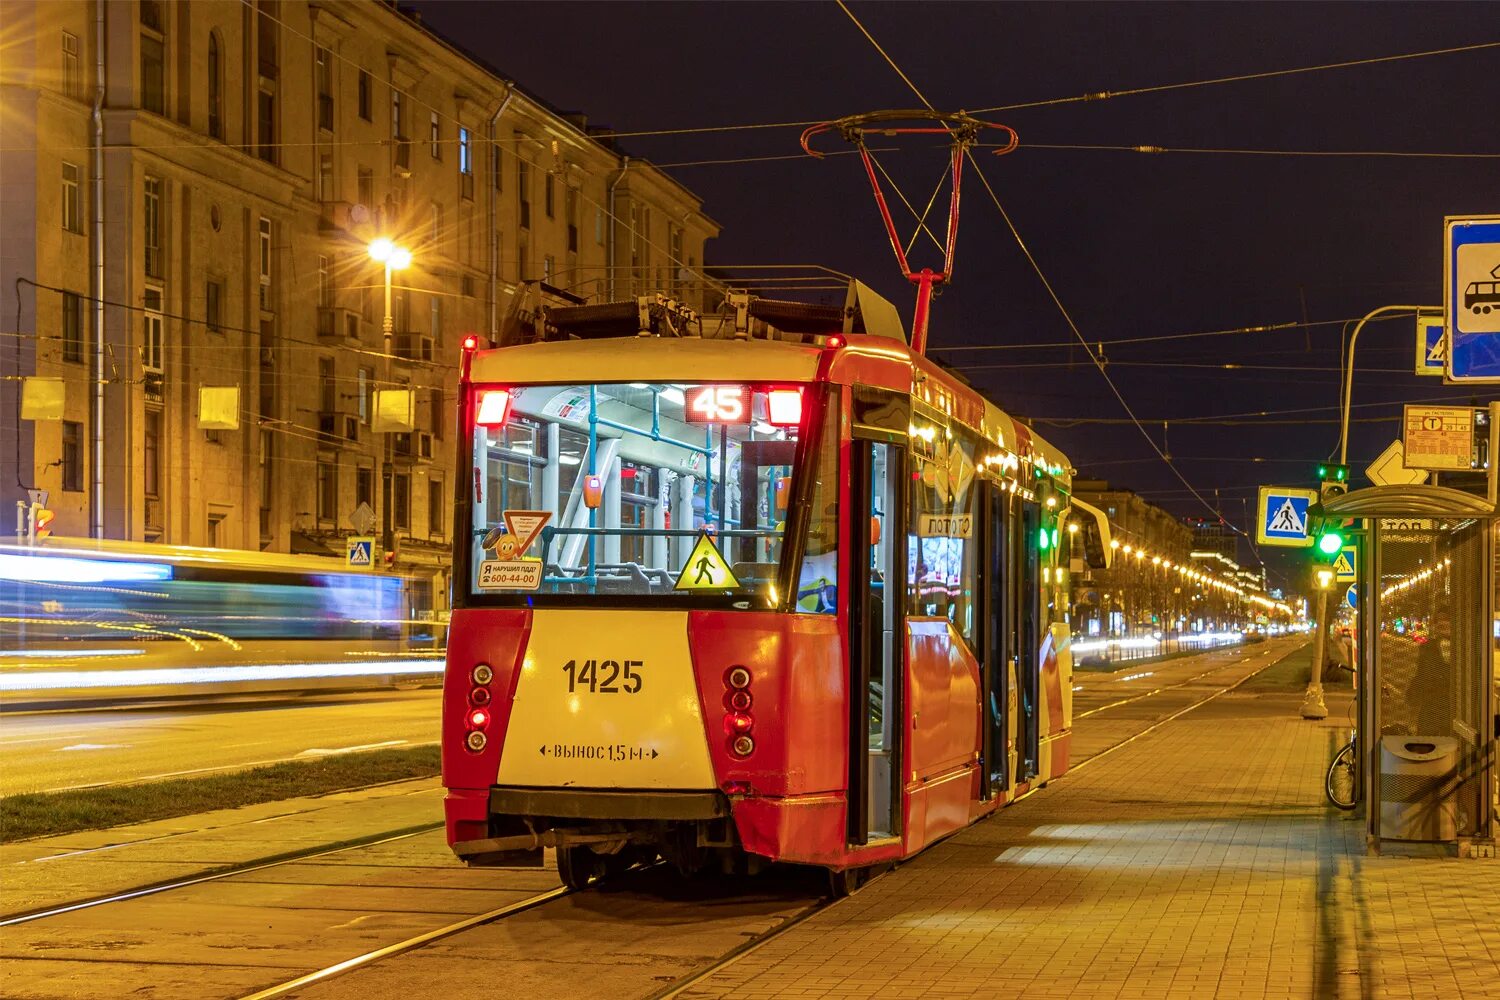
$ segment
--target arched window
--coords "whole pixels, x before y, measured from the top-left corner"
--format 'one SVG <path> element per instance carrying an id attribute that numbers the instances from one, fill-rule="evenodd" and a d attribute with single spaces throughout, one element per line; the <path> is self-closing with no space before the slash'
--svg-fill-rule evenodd
<path id="1" fill-rule="evenodd" d="M 208 79 L 208 133 L 214 138 L 223 140 L 224 136 L 223 97 L 223 65 L 222 48 L 219 35 L 216 31 L 210 33 L 208 45 L 207 67 Z"/>

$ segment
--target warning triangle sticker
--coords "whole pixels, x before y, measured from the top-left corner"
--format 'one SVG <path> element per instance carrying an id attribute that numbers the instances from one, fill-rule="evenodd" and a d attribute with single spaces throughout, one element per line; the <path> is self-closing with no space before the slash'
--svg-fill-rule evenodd
<path id="1" fill-rule="evenodd" d="M 548 511 L 514 510 L 504 510 L 503 517 L 509 533 L 516 540 L 516 547 L 512 558 L 517 558 L 527 550 L 553 515 Z"/>
<path id="2" fill-rule="evenodd" d="M 676 581 L 674 589 L 680 591 L 737 589 L 740 585 L 730 567 L 709 536 L 705 533 L 699 536 L 684 567 Z"/>
<path id="3" fill-rule="evenodd" d="M 1347 576 L 1352 578 L 1355 574 L 1355 572 L 1347 552 L 1341 552 L 1334 563 L 1334 570 L 1337 576 Z"/>
<path id="4" fill-rule="evenodd" d="M 1434 364 L 1442 363 L 1445 359 L 1445 354 L 1446 338 L 1440 337 L 1433 344 L 1429 350 L 1426 357 L 1427 362 Z"/>

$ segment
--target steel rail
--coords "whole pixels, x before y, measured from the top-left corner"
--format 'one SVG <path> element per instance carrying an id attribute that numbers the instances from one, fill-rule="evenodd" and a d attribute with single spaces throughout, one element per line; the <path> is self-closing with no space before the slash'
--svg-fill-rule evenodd
<path id="1" fill-rule="evenodd" d="M 0 928 L 18 925 L 104 905 L 145 897 L 231 877 L 363 848 L 395 842 L 435 831 L 444 827 L 441 821 L 393 831 L 386 831 L 331 846 L 327 845 L 226 868 L 196 876 L 150 884 L 125 891 L 40 909 L 19 912 L 0 919 Z"/>
<path id="2" fill-rule="evenodd" d="M 1245 664 L 1243 660 L 1224 663 L 1173 684 L 1161 686 L 1149 691 L 1128 697 L 1079 713 L 1075 713 L 1073 717 L 1074 721 L 1084 718 L 1169 691 L 1183 687 L 1211 674 L 1218 673 Z M 1258 650 L 1257 654 L 1264 655 L 1272 652 L 1272 650 Z M 1276 662 L 1290 654 L 1288 653 L 1278 658 Z"/>
<path id="3" fill-rule="evenodd" d="M 520 913 L 576 891 L 564 886 L 560 886 L 526 899 L 478 914 L 349 959 L 245 996 L 240 1000 L 270 1000 L 384 959 L 405 953 L 466 930 Z"/>

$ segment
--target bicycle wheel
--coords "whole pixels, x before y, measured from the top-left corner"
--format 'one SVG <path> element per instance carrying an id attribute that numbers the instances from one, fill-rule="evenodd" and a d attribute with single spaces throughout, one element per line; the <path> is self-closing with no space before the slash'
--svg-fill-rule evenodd
<path id="1" fill-rule="evenodd" d="M 1341 810 L 1352 810 L 1356 804 L 1356 760 L 1354 743 L 1351 741 L 1340 750 L 1329 767 L 1325 781 L 1325 793 L 1330 803 Z"/>

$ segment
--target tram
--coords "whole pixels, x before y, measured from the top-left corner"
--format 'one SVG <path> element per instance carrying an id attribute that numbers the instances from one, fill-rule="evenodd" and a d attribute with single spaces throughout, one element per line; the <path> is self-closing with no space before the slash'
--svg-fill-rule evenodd
<path id="1" fill-rule="evenodd" d="M 1071 500 L 1066 456 L 909 345 L 894 308 L 858 285 L 845 309 L 738 296 L 732 324 L 672 322 L 670 303 L 586 306 L 554 311 L 534 342 L 466 351 L 461 372 L 459 467 L 471 468 L 457 502 L 455 586 L 443 705 L 443 769 L 448 843 L 470 865 L 542 864 L 542 848 L 554 847 L 563 882 L 578 888 L 644 857 L 660 856 L 684 870 L 788 861 L 827 868 L 837 890 L 853 888 L 863 871 L 902 859 L 1064 773 L 1070 760 L 1072 667 L 1066 622 L 1070 546 L 1099 535 L 1089 511 Z"/>

